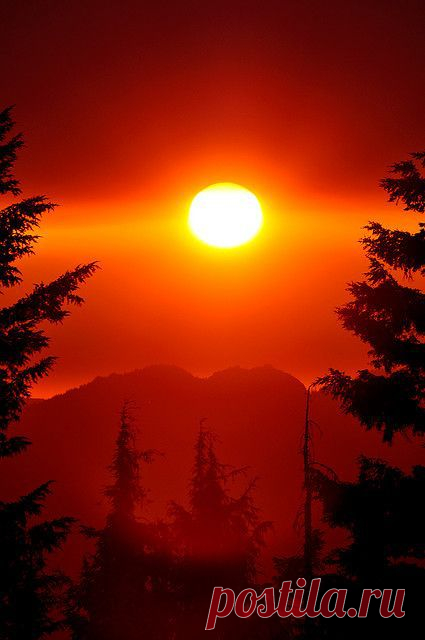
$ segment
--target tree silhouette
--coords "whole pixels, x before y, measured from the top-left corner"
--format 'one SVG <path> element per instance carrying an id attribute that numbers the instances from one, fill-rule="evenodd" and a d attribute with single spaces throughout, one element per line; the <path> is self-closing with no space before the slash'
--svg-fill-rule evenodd
<path id="1" fill-rule="evenodd" d="M 371 582 L 400 567 L 399 562 L 416 561 L 424 557 L 424 547 L 425 523 L 417 506 L 421 502 L 425 487 L 425 467 L 421 466 L 414 467 L 411 475 L 404 474 L 400 469 L 391 467 L 382 460 L 360 457 L 358 481 L 354 483 L 344 483 L 321 473 L 316 472 L 324 507 L 325 520 L 333 527 L 344 527 L 350 531 L 352 537 L 349 547 L 338 550 L 334 557 L 339 566 L 343 567 L 345 576 L 354 577 Z"/>
<path id="2" fill-rule="evenodd" d="M 311 392 L 314 383 L 308 386 L 306 390 L 305 416 L 301 450 L 303 461 L 303 502 L 302 507 L 298 512 L 294 525 L 297 531 L 302 530 L 303 536 L 303 543 L 296 554 L 288 556 L 282 555 L 272 558 L 276 574 L 273 579 L 277 592 L 283 581 L 291 580 L 294 585 L 299 577 L 305 578 L 308 583 L 315 577 L 321 576 L 324 569 L 322 554 L 324 543 L 324 534 L 319 528 L 313 526 L 313 500 L 317 498 L 316 475 L 316 470 L 321 464 L 314 460 L 313 447 L 313 435 L 312 431 L 313 423 L 310 416 Z M 305 617 L 298 620 L 286 620 L 281 626 L 280 637 L 283 637 L 283 632 L 292 637 L 311 639 L 320 637 L 320 621 Z"/>
<path id="3" fill-rule="evenodd" d="M 425 410 L 423 402 L 425 387 L 425 295 L 420 289 L 400 283 L 396 276 L 398 272 L 410 279 L 416 277 L 419 286 L 425 272 L 425 225 L 420 221 L 417 233 L 388 229 L 376 222 L 371 222 L 366 228 L 370 234 L 361 240 L 369 261 L 369 267 L 365 281 L 351 283 L 348 289 L 353 299 L 337 311 L 344 327 L 352 332 L 370 346 L 371 364 L 375 370 L 360 370 L 355 378 L 334 369 L 320 380 L 324 389 L 342 402 L 343 408 L 358 418 L 365 427 L 382 430 L 384 441 L 391 441 L 394 433 L 409 430 L 416 434 L 423 434 L 425 430 Z M 425 212 L 425 178 L 423 172 L 425 165 L 425 152 L 411 154 L 410 160 L 392 165 L 392 175 L 382 180 L 381 185 L 388 194 L 390 202 L 403 203 L 405 211 L 418 214 Z"/>
<path id="4" fill-rule="evenodd" d="M 325 391 L 340 400 L 345 411 L 357 417 L 364 426 L 382 431 L 384 441 L 391 442 L 396 432 L 423 434 L 425 427 L 424 397 L 425 383 L 425 295 L 417 288 L 407 286 L 396 279 L 397 272 L 412 280 L 425 276 L 425 223 L 419 223 L 418 233 L 387 229 L 373 221 L 367 227 L 369 235 L 361 240 L 370 264 L 365 280 L 348 286 L 353 299 L 338 311 L 344 327 L 352 331 L 371 347 L 370 353 L 373 370 L 362 370 L 353 378 L 335 369 L 319 380 Z M 396 621 L 399 631 L 415 636 L 420 622 L 420 598 L 425 572 L 420 563 L 424 556 L 424 527 L 419 509 L 424 491 L 425 467 L 416 466 L 410 476 L 380 460 L 361 457 L 359 463 L 359 474 L 357 483 L 345 483 L 315 468 L 314 475 L 316 494 L 323 503 L 325 520 L 333 527 L 344 527 L 351 537 L 348 546 L 334 550 L 329 557 L 329 562 L 335 573 L 327 576 L 327 582 L 338 588 L 348 588 L 350 600 L 346 606 L 358 607 L 362 588 L 406 589 L 405 617 Z M 392 167 L 392 175 L 382 180 L 381 185 L 389 195 L 389 202 L 404 203 L 404 211 L 422 214 L 425 210 L 425 178 L 422 171 L 425 165 L 425 153 L 414 153 L 409 161 L 397 163 Z M 361 629 L 358 619 L 330 620 L 321 625 L 327 638 L 354 638 L 364 631 L 371 637 L 383 631 L 382 620 L 376 608 Z"/>
<path id="5" fill-rule="evenodd" d="M 61 595 L 66 579 L 62 575 L 48 571 L 46 564 L 48 554 L 61 546 L 69 531 L 73 519 L 61 518 L 45 522 L 39 518 L 46 498 L 52 488 L 48 482 L 13 502 L 0 501 L 0 637 L 5 640 L 35 639 L 47 636 L 63 626 L 64 622 L 60 613 Z M 51 356 L 36 359 L 38 355 L 50 342 L 42 327 L 44 322 L 59 323 L 70 313 L 65 307 L 69 304 L 80 305 L 83 301 L 76 291 L 96 269 L 95 264 L 91 263 L 67 272 L 51 283 L 36 285 L 33 290 L 13 304 L 0 308 L 0 458 L 10 457 L 21 453 L 31 444 L 26 436 L 9 434 L 12 424 L 18 420 L 34 383 L 48 374 L 54 362 Z M 0 211 L 0 289 L 13 287 L 22 283 L 22 274 L 16 263 L 21 258 L 33 253 L 38 236 L 34 233 L 44 213 L 51 211 L 55 206 L 42 195 L 10 204 Z M 21 135 L 9 136 L 14 125 L 10 107 L 0 112 L 0 193 L 12 199 L 20 194 L 19 181 L 12 175 L 17 153 L 24 143 Z"/>
<path id="6" fill-rule="evenodd" d="M 358 482 L 350 483 L 340 481 L 318 470 L 314 471 L 316 488 L 323 504 L 325 521 L 332 527 L 342 527 L 348 530 L 350 537 L 349 545 L 334 550 L 329 556 L 328 563 L 335 573 L 327 576 L 326 582 L 337 588 L 348 588 L 349 606 L 358 607 L 362 589 L 369 588 L 406 590 L 404 606 L 406 617 L 396 622 L 400 630 L 414 634 L 420 622 L 422 593 L 425 570 L 420 564 L 425 555 L 424 549 L 425 523 L 418 505 L 422 503 L 425 486 L 425 466 L 414 467 L 411 475 L 404 474 L 401 470 L 390 466 L 382 460 L 361 457 L 359 461 Z M 320 626 L 327 628 L 327 637 L 358 637 L 359 629 L 358 621 L 345 619 L 344 624 L 325 623 Z M 382 631 L 382 620 L 376 607 L 372 608 L 369 618 L 363 628 L 369 633 Z"/>
<path id="7" fill-rule="evenodd" d="M 246 469 L 238 470 L 223 464 L 217 459 L 215 434 L 204 427 L 202 421 L 195 447 L 195 458 L 190 489 L 190 506 L 189 511 L 174 502 L 171 506 L 176 549 L 180 558 L 178 578 L 180 585 L 180 617 L 177 621 L 177 638 L 196 638 L 203 631 L 214 586 L 232 587 L 236 593 L 245 588 L 255 586 L 257 573 L 256 564 L 267 531 L 271 523 L 260 521 L 258 509 L 254 501 L 255 480 L 251 481 L 241 495 L 235 498 L 229 491 L 229 482 Z M 233 618 L 223 622 L 216 637 L 231 638 L 239 637 Z M 257 637 L 249 624 L 256 623 L 252 619 L 241 624 L 243 638 L 249 631 L 252 638 Z M 263 630 L 267 624 L 262 621 Z"/>
<path id="8" fill-rule="evenodd" d="M 73 592 L 74 605 L 71 614 L 75 640 L 137 640 L 141 638 L 158 639 L 167 638 L 169 623 L 168 618 L 172 563 L 168 542 L 168 529 L 161 523 L 150 523 L 139 519 L 137 512 L 143 504 L 147 494 L 140 481 L 141 463 L 150 463 L 155 455 L 153 450 L 137 451 L 135 430 L 128 406 L 124 405 L 121 414 L 120 425 L 113 462 L 110 468 L 115 482 L 105 490 L 112 506 L 104 528 L 98 532 L 88 531 L 96 540 L 96 550 L 93 556 L 85 561 L 80 585 Z"/>

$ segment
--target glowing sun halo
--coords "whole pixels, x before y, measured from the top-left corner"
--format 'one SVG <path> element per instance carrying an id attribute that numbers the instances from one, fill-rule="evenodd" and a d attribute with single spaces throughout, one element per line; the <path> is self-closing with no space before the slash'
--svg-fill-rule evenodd
<path id="1" fill-rule="evenodd" d="M 248 242 L 259 232 L 263 222 L 263 217 L 260 203 L 254 194 L 242 186 L 232 183 L 218 183 L 209 186 L 198 193 L 191 203 L 189 215 L 189 225 L 193 233 L 206 244 L 222 248 L 232 248 Z"/>

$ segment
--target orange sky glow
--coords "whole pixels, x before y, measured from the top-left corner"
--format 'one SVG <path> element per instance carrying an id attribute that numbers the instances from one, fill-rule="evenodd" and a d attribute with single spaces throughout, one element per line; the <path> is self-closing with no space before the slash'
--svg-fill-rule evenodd
<path id="1" fill-rule="evenodd" d="M 254 2 L 183 2 L 164 7 L 129 1 L 124 14 L 116 2 L 88 2 L 83 18 L 72 4 L 28 2 L 24 13 L 10 2 L 1 7 L 0 23 L 12 25 L 2 39 L 6 47 L 13 44 L 14 68 L 4 60 L 2 104 L 16 104 L 15 118 L 27 141 L 16 168 L 26 196 L 44 192 L 62 206 L 45 218 L 36 256 L 22 262 L 26 284 L 46 280 L 79 263 L 98 259 L 101 269 L 84 289 L 85 306 L 74 311 L 63 326 L 51 328 L 52 350 L 59 358 L 54 374 L 37 386 L 34 395 L 48 396 L 102 375 L 135 369 L 154 363 L 174 363 L 202 376 L 227 366 L 273 364 L 308 382 L 332 366 L 351 371 L 366 364 L 366 348 L 339 326 L 333 309 L 346 300 L 346 282 L 360 277 L 366 266 L 358 240 L 369 219 L 377 219 L 389 226 L 408 226 L 402 212 L 387 203 L 378 183 L 390 164 L 425 146 L 425 97 L 416 91 L 424 83 L 422 3 L 408 2 L 409 10 L 400 13 L 400 3 L 315 2 L 308 3 Z M 190 203 L 197 192 L 215 182 L 235 182 L 255 192 L 262 205 L 265 223 L 259 235 L 246 245 L 225 251 L 206 246 L 191 235 L 186 222 Z M 7 293 L 5 300 L 16 298 L 17 291 Z"/>

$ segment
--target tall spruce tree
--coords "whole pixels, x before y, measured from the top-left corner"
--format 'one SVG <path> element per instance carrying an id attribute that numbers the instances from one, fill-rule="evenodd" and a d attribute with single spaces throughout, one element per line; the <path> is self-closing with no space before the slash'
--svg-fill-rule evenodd
<path id="1" fill-rule="evenodd" d="M 425 430 L 424 392 L 425 388 L 425 295 L 421 289 L 400 281 L 400 273 L 407 280 L 415 280 L 422 289 L 425 272 L 425 225 L 420 221 L 417 233 L 384 228 L 380 223 L 372 222 L 367 227 L 369 235 L 361 240 L 370 264 L 365 280 L 348 286 L 354 299 L 337 311 L 344 326 L 370 345 L 372 370 L 361 370 L 354 378 L 334 369 L 319 381 L 325 390 L 339 400 L 346 411 L 357 417 L 364 426 L 382 431 L 384 441 L 391 442 L 397 432 L 421 435 Z M 401 633 L 414 637 L 420 624 L 421 596 L 425 572 L 422 565 L 424 554 L 424 528 L 422 515 L 418 509 L 424 491 L 425 466 L 415 466 L 409 476 L 383 461 L 361 457 L 357 482 L 347 483 L 325 474 L 318 469 L 314 470 L 316 494 L 323 504 L 325 520 L 333 527 L 344 527 L 349 533 L 349 545 L 332 551 L 328 559 L 335 572 L 326 578 L 330 586 L 349 589 L 349 606 L 358 607 L 362 588 L 406 589 L 404 619 L 393 621 Z M 405 211 L 418 215 L 425 211 L 425 152 L 411 154 L 410 160 L 393 165 L 392 174 L 380 182 L 391 202 L 402 203 Z M 331 620 L 320 624 L 326 638 L 357 638 L 360 632 L 372 637 L 383 631 L 383 621 L 375 606 L 365 622 L 347 618 L 337 624 Z"/>
<path id="2" fill-rule="evenodd" d="M 190 488 L 190 510 L 173 503 L 171 509 L 174 519 L 172 528 L 175 538 L 175 547 L 180 557 L 179 572 L 180 598 L 176 629 L 176 639 L 198 637 L 204 629 L 213 590 L 215 586 L 231 587 L 236 592 L 256 584 L 256 563 L 267 531 L 271 524 L 260 520 L 259 512 L 254 500 L 255 481 L 251 481 L 243 493 L 237 497 L 233 497 L 229 488 L 229 481 L 244 470 L 236 470 L 220 462 L 215 451 L 216 436 L 201 424 L 195 447 L 195 459 Z M 230 619 L 222 622 L 216 638 L 257 637 L 256 620 L 245 621 L 240 625 L 235 624 L 236 619 Z M 268 637 L 265 633 L 267 624 L 263 620 L 261 637 Z"/>
<path id="3" fill-rule="evenodd" d="M 136 432 L 128 405 L 122 409 L 114 457 L 110 468 L 114 482 L 105 492 L 112 506 L 104 528 L 96 532 L 88 531 L 96 539 L 96 549 L 94 555 L 85 561 L 80 584 L 73 591 L 72 598 L 74 602 L 71 612 L 75 640 L 140 640 L 144 638 L 163 640 L 169 637 L 169 600 L 172 564 L 168 543 L 167 528 L 161 523 L 147 521 L 141 518 L 146 492 L 140 481 L 141 463 L 150 463 L 155 455 L 155 450 L 139 451 L 136 445 Z"/>
<path id="4" fill-rule="evenodd" d="M 34 640 L 47 636 L 63 626 L 64 622 L 61 612 L 61 597 L 65 579 L 60 574 L 49 572 L 46 565 L 48 554 L 60 547 L 69 532 L 72 522 L 72 518 L 61 518 L 42 522 L 40 517 L 45 501 L 52 487 L 49 481 L 13 502 L 0 501 L 0 637 L 4 640 Z M 55 359 L 50 356 L 38 358 L 38 354 L 50 343 L 43 327 L 45 322 L 60 323 L 69 313 L 67 304 L 80 305 L 84 301 L 77 293 L 78 289 L 96 269 L 95 263 L 90 263 L 68 272 L 48 284 L 39 284 L 13 304 L 0 309 L 0 459 L 15 456 L 24 452 L 31 443 L 24 435 L 11 435 L 11 426 L 18 421 L 33 384 L 48 374 Z M 18 151 L 24 143 L 21 135 L 10 135 L 14 125 L 10 107 L 0 112 L 0 194 L 6 197 L 9 204 L 0 211 L 0 290 L 17 286 L 22 283 L 22 274 L 17 264 L 18 260 L 33 253 L 38 237 L 35 232 L 43 215 L 53 209 L 54 205 L 43 196 L 14 201 L 21 191 L 13 170 Z"/>
<path id="5" fill-rule="evenodd" d="M 425 430 L 425 409 L 424 402 L 425 380 L 425 295 L 423 291 L 423 278 L 425 274 L 425 223 L 420 222 L 416 232 L 387 229 L 377 222 L 372 222 L 366 227 L 370 234 L 361 240 L 369 261 L 369 268 L 364 281 L 351 283 L 349 289 L 353 299 L 337 311 L 344 327 L 351 331 L 370 347 L 372 369 L 360 370 L 355 378 L 335 369 L 320 380 L 324 389 L 342 402 L 343 408 L 358 418 L 364 426 L 381 430 L 385 441 L 391 441 L 395 433 L 410 431 L 415 434 L 423 434 Z M 390 202 L 403 205 L 405 211 L 412 215 L 425 213 L 425 152 L 412 153 L 410 159 L 393 165 L 390 176 L 381 181 L 381 185 L 388 194 Z M 416 278 L 418 287 L 407 286 L 407 280 Z M 405 281 L 400 281 L 399 274 L 405 277 Z"/>

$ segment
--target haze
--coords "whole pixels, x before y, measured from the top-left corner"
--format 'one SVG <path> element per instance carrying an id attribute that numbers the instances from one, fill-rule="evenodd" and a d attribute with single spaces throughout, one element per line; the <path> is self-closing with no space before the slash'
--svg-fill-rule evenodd
<path id="1" fill-rule="evenodd" d="M 350 371 L 365 365 L 365 350 L 338 325 L 332 309 L 346 300 L 345 282 L 360 277 L 365 266 L 358 240 L 369 218 L 383 220 L 387 226 L 406 225 L 402 213 L 387 205 L 377 183 L 392 162 L 425 145 L 423 115 L 425 111 L 423 42 L 424 16 L 422 1 L 392 2 L 232 2 L 126 3 L 125 12 L 118 2 L 61 3 L 49 2 L 2 3 L 0 10 L 1 40 L 2 104 L 16 104 L 15 117 L 27 145 L 16 168 L 26 195 L 45 193 L 62 206 L 44 222 L 37 256 L 23 263 L 26 282 L 45 281 L 77 263 L 98 259 L 103 269 L 84 290 L 87 304 L 53 332 L 52 351 L 60 357 L 55 374 L 36 388 L 35 395 L 47 396 L 111 371 L 124 371 L 159 362 L 173 363 L 201 375 L 233 365 L 252 366 L 270 363 L 308 382 L 332 365 Z M 188 232 L 186 218 L 190 201 L 199 190 L 214 182 L 235 182 L 253 190 L 260 197 L 265 217 L 264 229 L 255 241 L 226 255 L 197 244 Z"/>

